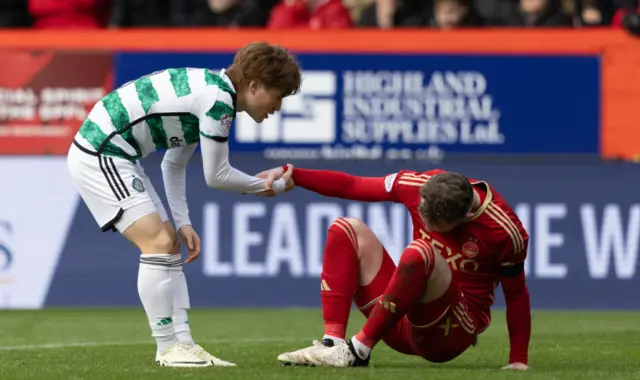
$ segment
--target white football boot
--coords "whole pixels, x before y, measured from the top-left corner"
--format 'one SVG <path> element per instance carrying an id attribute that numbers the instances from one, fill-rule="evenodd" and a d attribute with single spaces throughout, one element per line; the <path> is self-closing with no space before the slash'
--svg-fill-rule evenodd
<path id="1" fill-rule="evenodd" d="M 177 343 L 172 346 L 163 352 L 156 352 L 156 364 L 165 367 L 188 367 L 192 368 L 203 367 L 208 367 L 213 365 L 211 361 L 204 360 L 196 355 L 191 351 L 191 347 Z"/>
<path id="2" fill-rule="evenodd" d="M 307 352 L 312 352 L 324 349 L 333 346 L 334 342 L 329 339 L 325 339 L 322 341 L 315 340 L 312 342 L 312 346 L 300 349 L 300 350 L 280 354 L 277 359 L 282 365 L 289 366 L 287 365 L 296 366 L 309 366 L 314 364 L 310 362 L 304 357 Z"/>
<path id="3" fill-rule="evenodd" d="M 209 362 L 213 364 L 213 366 L 224 367 L 234 367 L 237 365 L 234 363 L 225 361 L 218 358 L 212 355 L 199 345 L 198 344 L 188 347 L 189 351 L 196 356 L 202 360 Z"/>
<path id="4" fill-rule="evenodd" d="M 346 367 L 368 366 L 370 358 L 370 356 L 365 359 L 360 358 L 356 353 L 351 341 L 338 344 L 332 347 L 326 347 L 312 351 L 308 351 L 304 354 L 306 361 L 315 366 Z"/>

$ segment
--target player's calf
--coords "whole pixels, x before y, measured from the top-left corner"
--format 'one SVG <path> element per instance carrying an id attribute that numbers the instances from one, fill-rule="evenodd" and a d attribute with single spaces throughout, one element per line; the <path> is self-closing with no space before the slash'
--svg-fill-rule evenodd
<path id="1" fill-rule="evenodd" d="M 159 231 L 160 237 L 155 240 L 155 245 L 160 246 L 164 245 L 163 240 L 165 240 L 167 235 L 172 241 L 172 247 L 169 253 L 172 259 L 170 284 L 173 290 L 173 311 L 171 318 L 175 337 L 184 350 L 185 350 L 199 361 L 209 363 L 215 366 L 228 367 L 235 366 L 235 364 L 221 359 L 209 353 L 201 346 L 196 344 L 192 336 L 189 322 L 188 311 L 190 308 L 190 301 L 187 283 L 182 267 L 183 265 L 180 241 L 176 232 L 172 225 L 168 220 L 163 222 L 166 235 Z M 147 257 L 152 258 L 152 255 L 146 255 L 141 258 Z"/>
<path id="2" fill-rule="evenodd" d="M 383 249 L 381 244 L 365 223 L 355 218 L 337 218 L 329 228 L 324 251 L 323 268 L 321 275 L 321 294 L 323 317 L 325 324 L 325 338 L 344 339 L 345 331 L 354 294 L 360 286 L 371 281 L 380 268 L 383 257 Z"/>
<path id="3" fill-rule="evenodd" d="M 428 302 L 431 298 L 439 296 L 442 292 L 443 284 L 451 280 L 449 273 L 443 271 L 439 268 L 438 262 L 445 263 L 440 256 L 434 252 L 431 246 L 423 240 L 416 240 L 408 245 L 401 256 L 396 270 L 382 296 L 374 307 L 361 332 L 356 336 L 356 340 L 371 349 L 391 331 L 401 318 L 422 302 Z"/>
<path id="4" fill-rule="evenodd" d="M 173 268 L 181 265 L 181 258 L 179 254 L 172 254 L 175 245 L 175 241 L 156 212 L 140 217 L 129 227 L 123 231 L 123 235 L 141 250 L 140 263 L 138 278 L 138 292 L 149 321 L 153 336 L 157 344 L 157 351 L 162 355 L 178 356 L 182 355 L 182 351 L 178 350 L 175 355 L 168 350 L 178 343 L 175 333 L 173 321 L 175 288 L 172 279 Z M 134 215 L 143 213 L 147 205 L 144 204 L 125 210 L 123 217 L 131 219 Z"/>
<path id="5" fill-rule="evenodd" d="M 358 306 L 364 305 L 382 293 L 395 267 L 393 262 L 384 251 L 382 245 L 368 227 L 361 221 L 355 218 L 346 217 L 337 219 L 330 225 L 324 250 L 323 269 L 321 276 L 321 289 L 322 311 L 325 327 L 325 334 L 322 342 L 314 341 L 313 345 L 296 351 L 280 354 L 277 359 L 283 364 L 304 365 L 312 364 L 305 357 L 306 353 L 316 351 L 336 344 L 345 343 L 344 339 L 352 301 L 356 293 L 356 300 L 366 300 Z M 371 293 L 366 291 L 362 294 L 363 285 L 369 285 L 373 282 L 377 285 L 375 296 L 368 298 Z M 392 268 L 386 270 L 387 276 L 385 280 L 374 280 L 385 263 Z"/>

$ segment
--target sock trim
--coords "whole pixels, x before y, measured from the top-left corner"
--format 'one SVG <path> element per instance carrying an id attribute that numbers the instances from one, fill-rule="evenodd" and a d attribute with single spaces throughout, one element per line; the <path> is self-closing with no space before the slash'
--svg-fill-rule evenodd
<path id="1" fill-rule="evenodd" d="M 182 258 L 173 259 L 170 257 L 146 257 L 149 256 L 166 256 L 164 255 L 141 255 L 140 259 L 140 263 L 145 265 L 167 267 L 177 267 L 182 266 L 183 262 Z"/>

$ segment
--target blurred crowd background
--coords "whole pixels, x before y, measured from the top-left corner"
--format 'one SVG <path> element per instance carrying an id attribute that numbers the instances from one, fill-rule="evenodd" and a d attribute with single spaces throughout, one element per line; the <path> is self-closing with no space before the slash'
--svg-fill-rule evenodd
<path id="1" fill-rule="evenodd" d="M 250 27 L 279 29 L 294 28 L 328 29 L 343 28 L 401 28 L 406 27 L 445 28 L 495 26 L 510 27 L 570 27 L 579 28 L 601 26 L 621 27 L 626 14 L 637 14 L 639 5 L 637 0 L 161 0 L 1 0 L 0 5 L 0 27 L 11 28 L 132 28 L 155 27 Z"/>

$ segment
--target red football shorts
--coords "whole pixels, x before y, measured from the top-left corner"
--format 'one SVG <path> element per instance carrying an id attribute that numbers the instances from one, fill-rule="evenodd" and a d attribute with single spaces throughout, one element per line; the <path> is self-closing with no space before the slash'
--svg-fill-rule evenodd
<path id="1" fill-rule="evenodd" d="M 383 341 L 391 348 L 401 353 L 412 355 L 418 355 L 429 361 L 440 363 L 454 359 L 475 343 L 479 325 L 477 319 L 469 309 L 463 294 L 456 281 L 452 279 L 451 283 L 443 296 L 431 302 L 418 304 L 384 336 Z M 368 285 L 359 289 L 356 293 L 354 299 L 356 305 L 364 315 L 368 316 L 373 306 L 384 293 L 396 268 L 395 264 L 384 249 L 381 268 L 372 282 Z"/>

